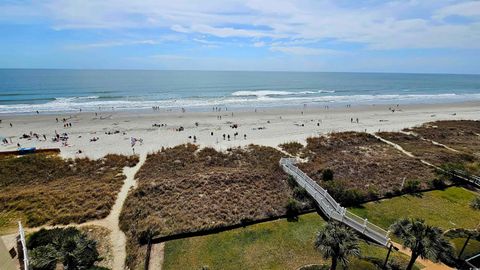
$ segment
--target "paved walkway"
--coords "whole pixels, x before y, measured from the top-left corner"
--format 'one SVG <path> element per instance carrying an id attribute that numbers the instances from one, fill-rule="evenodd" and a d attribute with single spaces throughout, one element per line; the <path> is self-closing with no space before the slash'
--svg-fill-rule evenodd
<path id="1" fill-rule="evenodd" d="M 157 244 L 153 244 L 151 248 L 150 258 L 149 265 L 149 270 L 161 270 L 163 266 L 164 256 L 164 251 L 165 243 L 161 243 Z"/>

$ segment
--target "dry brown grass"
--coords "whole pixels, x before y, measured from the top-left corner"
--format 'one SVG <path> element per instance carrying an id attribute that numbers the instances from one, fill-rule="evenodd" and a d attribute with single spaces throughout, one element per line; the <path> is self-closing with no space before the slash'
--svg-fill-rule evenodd
<path id="1" fill-rule="evenodd" d="M 284 151 L 294 156 L 296 156 L 301 153 L 302 148 L 303 150 L 303 146 L 301 143 L 297 142 L 289 142 L 281 144 L 278 146 Z"/>
<path id="2" fill-rule="evenodd" d="M 113 254 L 112 245 L 110 237 L 110 230 L 104 227 L 91 225 L 83 226 L 78 229 L 87 235 L 89 239 L 94 239 L 97 243 L 97 250 L 102 261 L 96 263 L 96 266 L 103 267 L 110 269 L 112 269 L 113 261 Z"/>
<path id="3" fill-rule="evenodd" d="M 405 130 L 414 132 L 427 139 L 435 141 L 460 151 L 478 156 L 480 156 L 480 121 L 466 120 L 459 121 L 439 121 L 426 123 L 418 127 L 411 128 Z"/>
<path id="4" fill-rule="evenodd" d="M 415 156 L 419 158 L 437 166 L 440 166 L 451 163 L 456 164 L 461 164 L 473 162 L 475 159 L 472 155 L 456 152 L 448 149 L 442 146 L 436 145 L 429 141 L 423 140 L 416 136 L 403 133 L 391 132 L 381 132 L 376 134 L 383 138 L 401 146 L 402 148 L 411 153 Z"/>
<path id="5" fill-rule="evenodd" d="M 123 183 L 125 177 L 122 172 L 124 166 L 132 166 L 138 162 L 138 157 L 128 157 L 116 155 L 108 155 L 98 160 L 91 160 L 87 158 L 72 159 L 64 160 L 57 156 L 50 156 L 38 154 L 19 157 L 0 159 L 0 218 L 15 216 L 21 218 L 30 227 L 46 224 L 58 224 L 79 223 L 89 220 L 103 218 L 107 216 Z"/>
<path id="6" fill-rule="evenodd" d="M 162 236 L 238 224 L 245 220 L 253 220 L 285 214 L 285 206 L 291 193 L 286 180 L 286 176 L 278 165 L 279 160 L 283 154 L 274 148 L 251 145 L 245 148 L 236 148 L 226 152 L 219 152 L 211 148 L 198 149 L 195 145 L 188 144 L 166 149 L 148 156 L 145 163 L 137 174 L 138 187 L 130 193 L 125 203 L 121 216 L 121 227 L 128 235 L 130 244 L 128 248 L 129 256 L 127 260 L 128 265 L 133 269 L 141 263 L 143 251 L 139 249 L 138 240 L 145 237 L 145 232 L 154 229 L 158 235 Z"/>
<path id="7" fill-rule="evenodd" d="M 355 190 L 360 197 L 369 197 L 382 196 L 389 192 L 394 192 L 400 190 L 403 181 L 414 180 L 420 180 L 420 188 L 426 188 L 429 181 L 435 178 L 434 170 L 413 158 L 410 158 L 392 147 L 369 134 L 354 132 L 341 132 L 313 138 L 308 138 L 305 154 L 309 161 L 298 166 L 323 186 L 330 187 L 334 181 L 342 188 Z M 334 173 L 334 180 L 326 182 L 322 180 L 322 171 L 330 168 Z"/>

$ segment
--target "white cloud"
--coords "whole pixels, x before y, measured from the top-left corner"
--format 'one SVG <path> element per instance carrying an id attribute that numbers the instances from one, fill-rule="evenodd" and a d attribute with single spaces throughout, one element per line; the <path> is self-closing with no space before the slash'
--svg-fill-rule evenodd
<path id="1" fill-rule="evenodd" d="M 435 12 L 434 17 L 439 18 L 444 18 L 450 16 L 474 17 L 480 17 L 480 1 L 467 1 L 469 2 L 465 2 L 452 5 L 441 8 Z"/>
<path id="2" fill-rule="evenodd" d="M 67 49 L 86 49 L 97 48 L 118 47 L 122 46 L 141 45 L 156 45 L 161 43 L 160 41 L 154 40 L 125 40 L 121 41 L 107 41 L 95 43 L 81 44 L 79 44 L 67 46 Z"/>
<path id="3" fill-rule="evenodd" d="M 231 38 L 250 39 L 249 45 L 256 46 L 264 43 L 291 42 L 299 40 L 306 43 L 328 40 L 360 43 L 371 49 L 436 48 L 480 48 L 480 1 L 425 0 L 421 1 L 368 1 L 361 4 L 356 1 L 298 0 L 238 0 L 224 1 L 220 0 L 200 1 L 178 0 L 174 1 L 140 0 L 133 1 L 129 0 L 45 0 L 32 3 L 28 6 L 0 4 L 0 15 L 5 14 L 10 10 L 15 10 L 14 14 L 9 16 L 7 20 L 20 22 L 33 13 L 40 14 L 56 29 L 111 29 L 115 30 L 130 29 L 167 29 L 189 35 L 206 35 L 224 39 Z M 471 22 L 452 24 L 443 19 L 452 15 L 461 16 L 470 18 Z M 306 52 L 314 52 L 302 49 Z"/>
<path id="4" fill-rule="evenodd" d="M 308 56 L 322 55 L 326 55 L 341 54 L 341 52 L 334 50 L 326 49 L 314 48 L 297 46 L 287 47 L 282 47 L 274 46 L 269 49 L 272 51 L 280 52 L 290 54 Z"/>

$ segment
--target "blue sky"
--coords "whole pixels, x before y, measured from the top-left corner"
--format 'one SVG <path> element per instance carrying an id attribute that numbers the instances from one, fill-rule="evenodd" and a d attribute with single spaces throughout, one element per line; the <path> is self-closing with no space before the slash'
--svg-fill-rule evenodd
<path id="1" fill-rule="evenodd" d="M 364 1 L 346 0 L 333 1 L 311 0 L 211 0 L 207 1 L 121 0 L 0 0 L 0 68 L 174 69 L 205 70 L 255 70 L 407 72 L 450 73 L 480 73 L 480 1 L 422 0 L 389 1 L 369 0 Z"/>

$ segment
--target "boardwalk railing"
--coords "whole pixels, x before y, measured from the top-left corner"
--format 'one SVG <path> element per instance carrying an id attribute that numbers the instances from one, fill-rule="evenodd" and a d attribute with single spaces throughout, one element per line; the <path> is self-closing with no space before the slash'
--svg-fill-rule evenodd
<path id="1" fill-rule="evenodd" d="M 460 170 L 456 169 L 458 170 L 454 170 L 453 173 L 454 176 L 461 176 L 464 180 L 473 184 L 479 187 L 480 187 L 480 177 L 476 176 L 477 175 L 472 175 L 464 171 Z"/>
<path id="2" fill-rule="evenodd" d="M 22 225 L 20 221 L 18 222 L 19 230 L 19 239 L 21 246 L 22 250 L 23 262 L 23 270 L 29 270 L 30 268 L 28 253 L 26 242 L 25 233 Z"/>
<path id="3" fill-rule="evenodd" d="M 312 179 L 297 167 L 294 164 L 296 159 L 286 158 L 281 158 L 280 163 L 283 170 L 295 179 L 299 186 L 303 187 L 316 202 L 322 211 L 329 219 L 333 219 L 343 223 L 369 238 L 382 245 L 387 246 L 390 241 L 388 237 L 388 232 L 383 229 L 352 213 L 335 201 L 327 191 L 321 187 Z"/>

